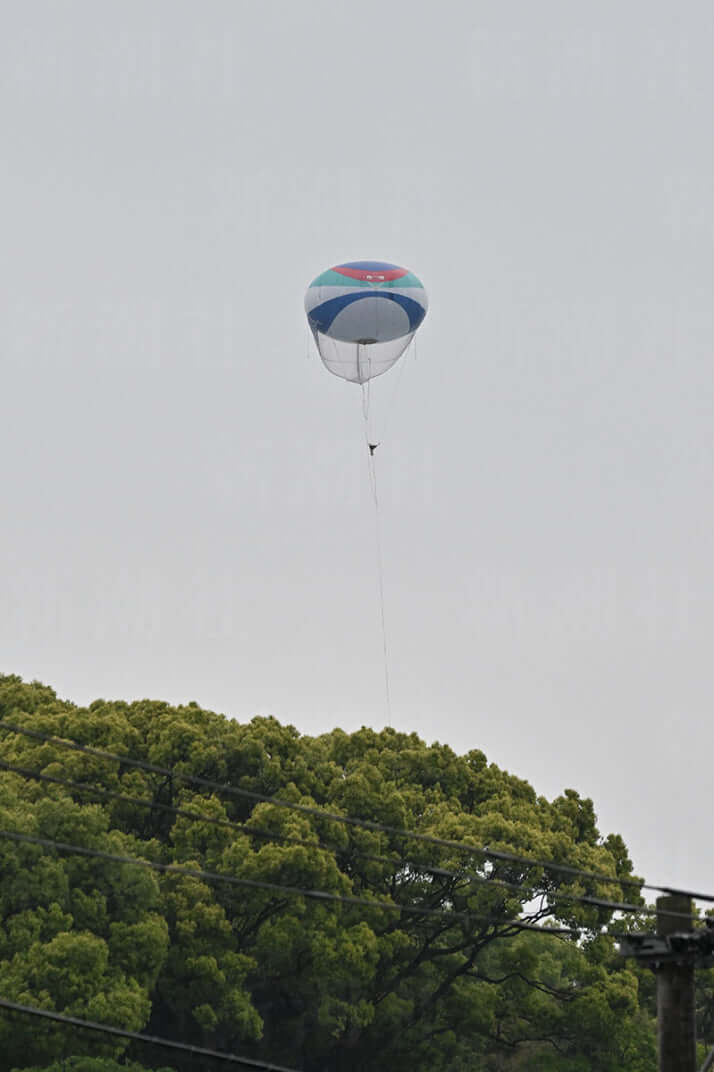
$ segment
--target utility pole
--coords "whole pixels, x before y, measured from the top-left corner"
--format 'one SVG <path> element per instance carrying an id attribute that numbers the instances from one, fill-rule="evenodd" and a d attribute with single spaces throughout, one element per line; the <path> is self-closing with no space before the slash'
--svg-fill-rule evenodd
<path id="1" fill-rule="evenodd" d="M 657 964 L 657 1029 L 660 1072 L 696 1072 L 696 1050 L 694 957 L 684 950 L 681 959 L 666 959 Z M 682 895 L 669 895 L 657 897 L 657 936 L 668 939 L 673 935 L 692 930 L 692 902 L 690 898 Z M 687 916 L 688 920 L 680 917 Z"/>
<path id="2" fill-rule="evenodd" d="M 623 956 L 635 958 L 655 972 L 657 977 L 657 1012 L 658 1072 L 696 1072 L 695 986 L 694 979 L 695 967 L 711 967 L 714 962 L 714 921 L 708 919 L 705 926 L 694 929 L 692 917 L 692 897 L 682 894 L 657 897 L 657 934 L 632 933 L 620 939 L 620 951 Z M 710 1068 L 712 1062 L 708 1059 L 703 1068 Z"/>

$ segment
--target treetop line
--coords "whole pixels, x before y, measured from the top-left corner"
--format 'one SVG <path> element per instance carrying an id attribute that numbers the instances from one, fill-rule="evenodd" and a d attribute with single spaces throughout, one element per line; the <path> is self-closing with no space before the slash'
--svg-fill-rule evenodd
<path id="1" fill-rule="evenodd" d="M 659 892 L 663 894 L 683 896 L 712 903 L 714 895 L 631 879 L 582 869 L 554 861 L 541 860 L 479 845 L 442 838 L 358 817 L 331 812 L 191 774 L 91 747 L 73 740 L 58 737 L 0 720 L 0 729 L 120 764 L 178 779 L 201 787 L 295 811 L 323 820 L 341 823 L 470 854 L 477 854 L 486 858 L 520 864 L 605 883 Z M 653 915 L 654 911 L 645 907 L 574 896 L 574 900 L 622 911 Z M 469 877 L 461 873 L 452 873 L 453 877 Z M 196 816 L 202 820 L 211 821 L 204 816 Z M 321 847 L 310 843 L 313 848 Z"/>
<path id="2" fill-rule="evenodd" d="M 106 799 L 176 815 L 194 821 L 236 830 L 248 835 L 330 853 L 338 852 L 340 847 L 328 845 L 321 841 L 316 842 L 231 821 L 155 801 L 132 797 L 110 790 L 49 775 L 11 764 L 0 759 L 0 768 L 33 780 L 55 784 L 80 792 L 84 792 Z M 479 882 L 521 893 L 530 891 L 533 887 L 523 882 L 519 883 L 466 870 L 457 871 L 422 863 L 410 865 L 408 857 L 397 858 L 367 852 L 355 846 L 351 851 L 362 859 L 397 867 L 411 866 L 416 871 L 442 877 Z M 657 910 L 646 906 L 609 900 L 590 895 L 559 893 L 552 901 L 564 904 L 581 904 L 611 910 L 647 916 L 655 914 Z M 670 912 L 670 916 L 690 922 L 691 918 L 689 914 Z M 566 930 L 575 934 L 580 933 L 576 928 Z M 550 928 L 560 934 L 562 929 Z"/>

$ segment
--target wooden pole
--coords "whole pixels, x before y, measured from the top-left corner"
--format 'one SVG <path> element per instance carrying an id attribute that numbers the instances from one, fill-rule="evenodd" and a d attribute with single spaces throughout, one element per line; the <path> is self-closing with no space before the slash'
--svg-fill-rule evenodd
<path id="1" fill-rule="evenodd" d="M 660 964 L 657 973 L 657 1023 L 659 1062 L 659 1072 L 696 1072 L 696 1049 L 694 963 L 689 957 L 679 961 L 666 961 Z M 690 898 L 682 895 L 669 895 L 657 897 L 657 935 L 667 936 L 677 932 L 689 932 L 692 928 L 691 920 L 692 902 Z M 666 913 L 677 913 L 687 915 L 690 919 L 674 917 Z"/>

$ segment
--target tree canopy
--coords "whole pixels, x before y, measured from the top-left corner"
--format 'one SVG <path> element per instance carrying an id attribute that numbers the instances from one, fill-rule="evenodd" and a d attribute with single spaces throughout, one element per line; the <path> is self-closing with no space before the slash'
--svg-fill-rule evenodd
<path id="1" fill-rule="evenodd" d="M 241 724 L 192 703 L 176 707 L 157 701 L 97 701 L 84 708 L 58 698 L 51 687 L 0 676 L 0 720 L 126 758 L 121 762 L 0 728 L 0 829 L 32 837 L 256 883 L 244 886 L 0 837 L 0 995 L 9 1001 L 313 1072 L 463 1072 L 477 1068 L 489 1072 L 647 1072 L 654 1068 L 653 1022 L 639 1000 L 638 973 L 616 956 L 613 941 L 603 933 L 612 911 L 572 899 L 585 895 L 620 901 L 637 899 L 627 849 L 618 834 L 600 835 L 592 802 L 570 788 L 552 802 L 475 750 L 466 754 L 390 729 L 306 736 L 270 717 Z M 25 1072 L 140 1072 L 144 1069 L 214 1070 L 218 1064 L 2 1011 L 0 1045 L 7 1068 Z M 608 875 L 612 883 L 484 854 L 466 844 Z M 578 929 L 557 936 L 521 929 L 515 919 Z M 304 806 L 304 812 L 235 793 L 232 788 Z M 460 843 L 458 848 L 405 837 L 405 830 Z M 335 816 L 360 817 L 373 827 L 336 821 Z M 186 780 L 188 776 L 221 784 L 223 791 Z M 294 891 L 323 891 L 335 899 L 317 899 Z"/>

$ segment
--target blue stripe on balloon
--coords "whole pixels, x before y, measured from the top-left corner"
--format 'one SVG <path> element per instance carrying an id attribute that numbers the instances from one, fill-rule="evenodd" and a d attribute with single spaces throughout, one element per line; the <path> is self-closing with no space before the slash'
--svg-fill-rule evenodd
<path id="1" fill-rule="evenodd" d="M 401 306 L 408 316 L 410 331 L 414 331 L 420 325 L 426 314 L 424 307 L 412 299 L 404 296 L 383 291 L 371 290 L 359 293 L 353 293 L 331 299 L 311 309 L 308 314 L 308 319 L 313 329 L 324 333 L 328 332 L 331 325 L 338 314 L 346 307 L 354 302 L 369 298 L 376 298 L 395 302 Z"/>

